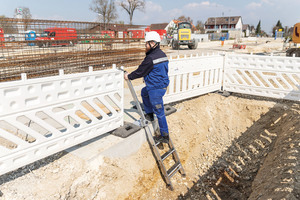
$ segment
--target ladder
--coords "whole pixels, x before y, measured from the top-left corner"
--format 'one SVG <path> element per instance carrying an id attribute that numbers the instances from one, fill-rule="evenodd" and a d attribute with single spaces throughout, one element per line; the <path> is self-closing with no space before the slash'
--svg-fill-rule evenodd
<path id="1" fill-rule="evenodd" d="M 141 127 L 145 129 L 148 142 L 149 142 L 151 149 L 158 164 L 160 170 L 163 176 L 168 187 L 172 190 L 174 189 L 172 183 L 170 179 L 179 171 L 184 178 L 186 175 L 176 150 L 174 146 L 170 137 L 169 138 L 168 148 L 166 152 L 162 155 L 160 154 L 159 147 L 163 146 L 164 145 L 159 142 L 157 142 L 154 140 L 152 132 L 149 126 L 150 124 L 148 120 L 146 120 L 136 94 L 131 82 L 128 78 L 127 83 L 129 88 L 136 105 L 138 112 L 141 118 Z M 175 164 L 174 164 L 167 170 L 166 166 L 165 166 L 164 162 L 168 157 L 172 158 Z"/>

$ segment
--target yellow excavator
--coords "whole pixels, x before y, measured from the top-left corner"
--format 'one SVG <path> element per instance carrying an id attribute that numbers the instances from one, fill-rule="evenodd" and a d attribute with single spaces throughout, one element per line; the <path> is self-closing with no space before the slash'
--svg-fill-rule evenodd
<path id="1" fill-rule="evenodd" d="M 292 42 L 293 41 L 295 45 L 300 44 L 300 23 L 296 23 L 294 26 L 292 38 Z M 295 57 L 300 57 L 300 49 L 299 47 L 297 48 L 291 48 L 286 51 L 286 56 L 293 57 L 291 56 L 295 55 Z"/>
<path id="2" fill-rule="evenodd" d="M 180 22 L 182 23 L 178 23 L 177 27 L 173 32 L 173 38 L 171 41 L 172 50 L 173 49 L 179 49 L 180 45 L 186 45 L 190 48 L 188 49 L 196 49 L 198 45 L 198 41 L 196 40 L 191 38 L 192 28 L 192 27 L 191 23 L 187 22 Z"/>

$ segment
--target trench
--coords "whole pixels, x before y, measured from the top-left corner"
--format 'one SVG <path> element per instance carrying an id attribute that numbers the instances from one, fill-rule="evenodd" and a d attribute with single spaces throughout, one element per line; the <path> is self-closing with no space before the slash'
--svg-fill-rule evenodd
<path id="1" fill-rule="evenodd" d="M 188 176 L 187 180 L 179 175 L 175 178 L 175 192 L 168 192 L 162 187 L 156 187 L 156 192 L 151 189 L 143 194 L 131 194 L 129 199 L 140 195 L 141 199 L 257 199 L 299 199 L 300 195 L 299 178 L 300 122 L 300 104 L 295 102 L 242 95 L 234 95 L 228 98 L 221 97 L 214 94 L 211 94 L 179 103 L 173 105 L 180 111 L 167 119 L 172 123 L 173 133 L 179 154 Z"/>
<path id="2" fill-rule="evenodd" d="M 194 182 L 187 192 L 178 196 L 178 199 L 276 199 L 298 199 L 300 196 L 299 179 L 299 162 L 299 158 L 300 110 L 299 104 L 291 102 L 274 100 L 274 105 L 269 108 L 267 112 L 263 112 L 258 119 L 253 121 L 252 125 L 245 130 L 240 136 L 233 139 L 231 143 L 213 163 L 203 175 L 199 176 L 198 180 Z M 258 110 L 263 109 L 261 105 L 258 105 L 251 110 L 251 105 L 245 105 L 244 112 L 251 112 L 254 108 Z M 244 95 L 241 100 L 245 99 Z M 243 120 L 242 118 L 235 120 Z M 232 107 L 227 108 L 232 110 Z"/>
<path id="3" fill-rule="evenodd" d="M 300 114 L 300 107 L 299 103 L 288 101 L 233 94 L 227 97 L 212 93 L 173 104 L 177 112 L 167 117 L 171 136 L 187 175 L 184 179 L 178 172 L 171 180 L 175 191 L 170 191 L 163 180 L 146 141 L 139 147 L 137 151 L 125 157 L 98 157 L 96 168 L 90 163 L 85 163 L 70 153 L 65 153 L 60 156 L 54 155 L 53 159 L 47 158 L 1 177 L 0 191 L 3 199 L 46 199 L 86 199 L 203 199 L 299 199 L 299 188 Z M 134 139 L 130 146 L 138 145 Z"/>

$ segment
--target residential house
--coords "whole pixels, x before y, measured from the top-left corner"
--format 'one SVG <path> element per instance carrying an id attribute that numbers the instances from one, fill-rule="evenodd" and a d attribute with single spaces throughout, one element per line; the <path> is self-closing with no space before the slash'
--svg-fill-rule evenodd
<path id="1" fill-rule="evenodd" d="M 205 33 L 220 32 L 228 32 L 232 30 L 238 30 L 242 31 L 243 25 L 242 19 L 241 16 L 230 16 L 226 17 L 209 17 L 205 23 Z"/>
<path id="2" fill-rule="evenodd" d="M 244 36 L 245 37 L 249 37 L 251 32 L 250 27 L 250 25 L 248 24 L 244 24 L 242 29 Z"/>
<path id="3" fill-rule="evenodd" d="M 219 39 L 220 37 L 225 36 L 227 39 L 232 38 L 239 38 L 243 36 L 242 31 L 243 26 L 242 17 L 240 16 L 229 16 L 225 17 L 209 17 L 205 23 L 205 33 L 209 33 L 209 38 L 213 40 Z"/>
<path id="4" fill-rule="evenodd" d="M 148 28 L 147 27 L 145 31 L 147 32 L 151 31 L 155 31 L 162 37 L 164 35 L 166 35 L 167 31 L 167 29 L 168 23 L 161 23 L 157 24 L 151 24 Z"/>

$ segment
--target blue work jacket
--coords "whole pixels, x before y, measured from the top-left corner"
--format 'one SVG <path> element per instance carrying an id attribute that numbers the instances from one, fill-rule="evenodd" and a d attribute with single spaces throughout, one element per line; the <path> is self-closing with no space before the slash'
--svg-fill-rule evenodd
<path id="1" fill-rule="evenodd" d="M 148 90 L 155 89 L 160 89 L 165 88 L 169 85 L 168 68 L 168 64 L 169 62 L 167 57 L 165 53 L 160 49 L 159 44 L 156 48 L 152 49 L 146 53 L 146 56 L 143 61 L 136 70 L 129 74 L 128 77 L 131 81 L 132 80 L 143 77 L 146 84 L 146 86 Z"/>

